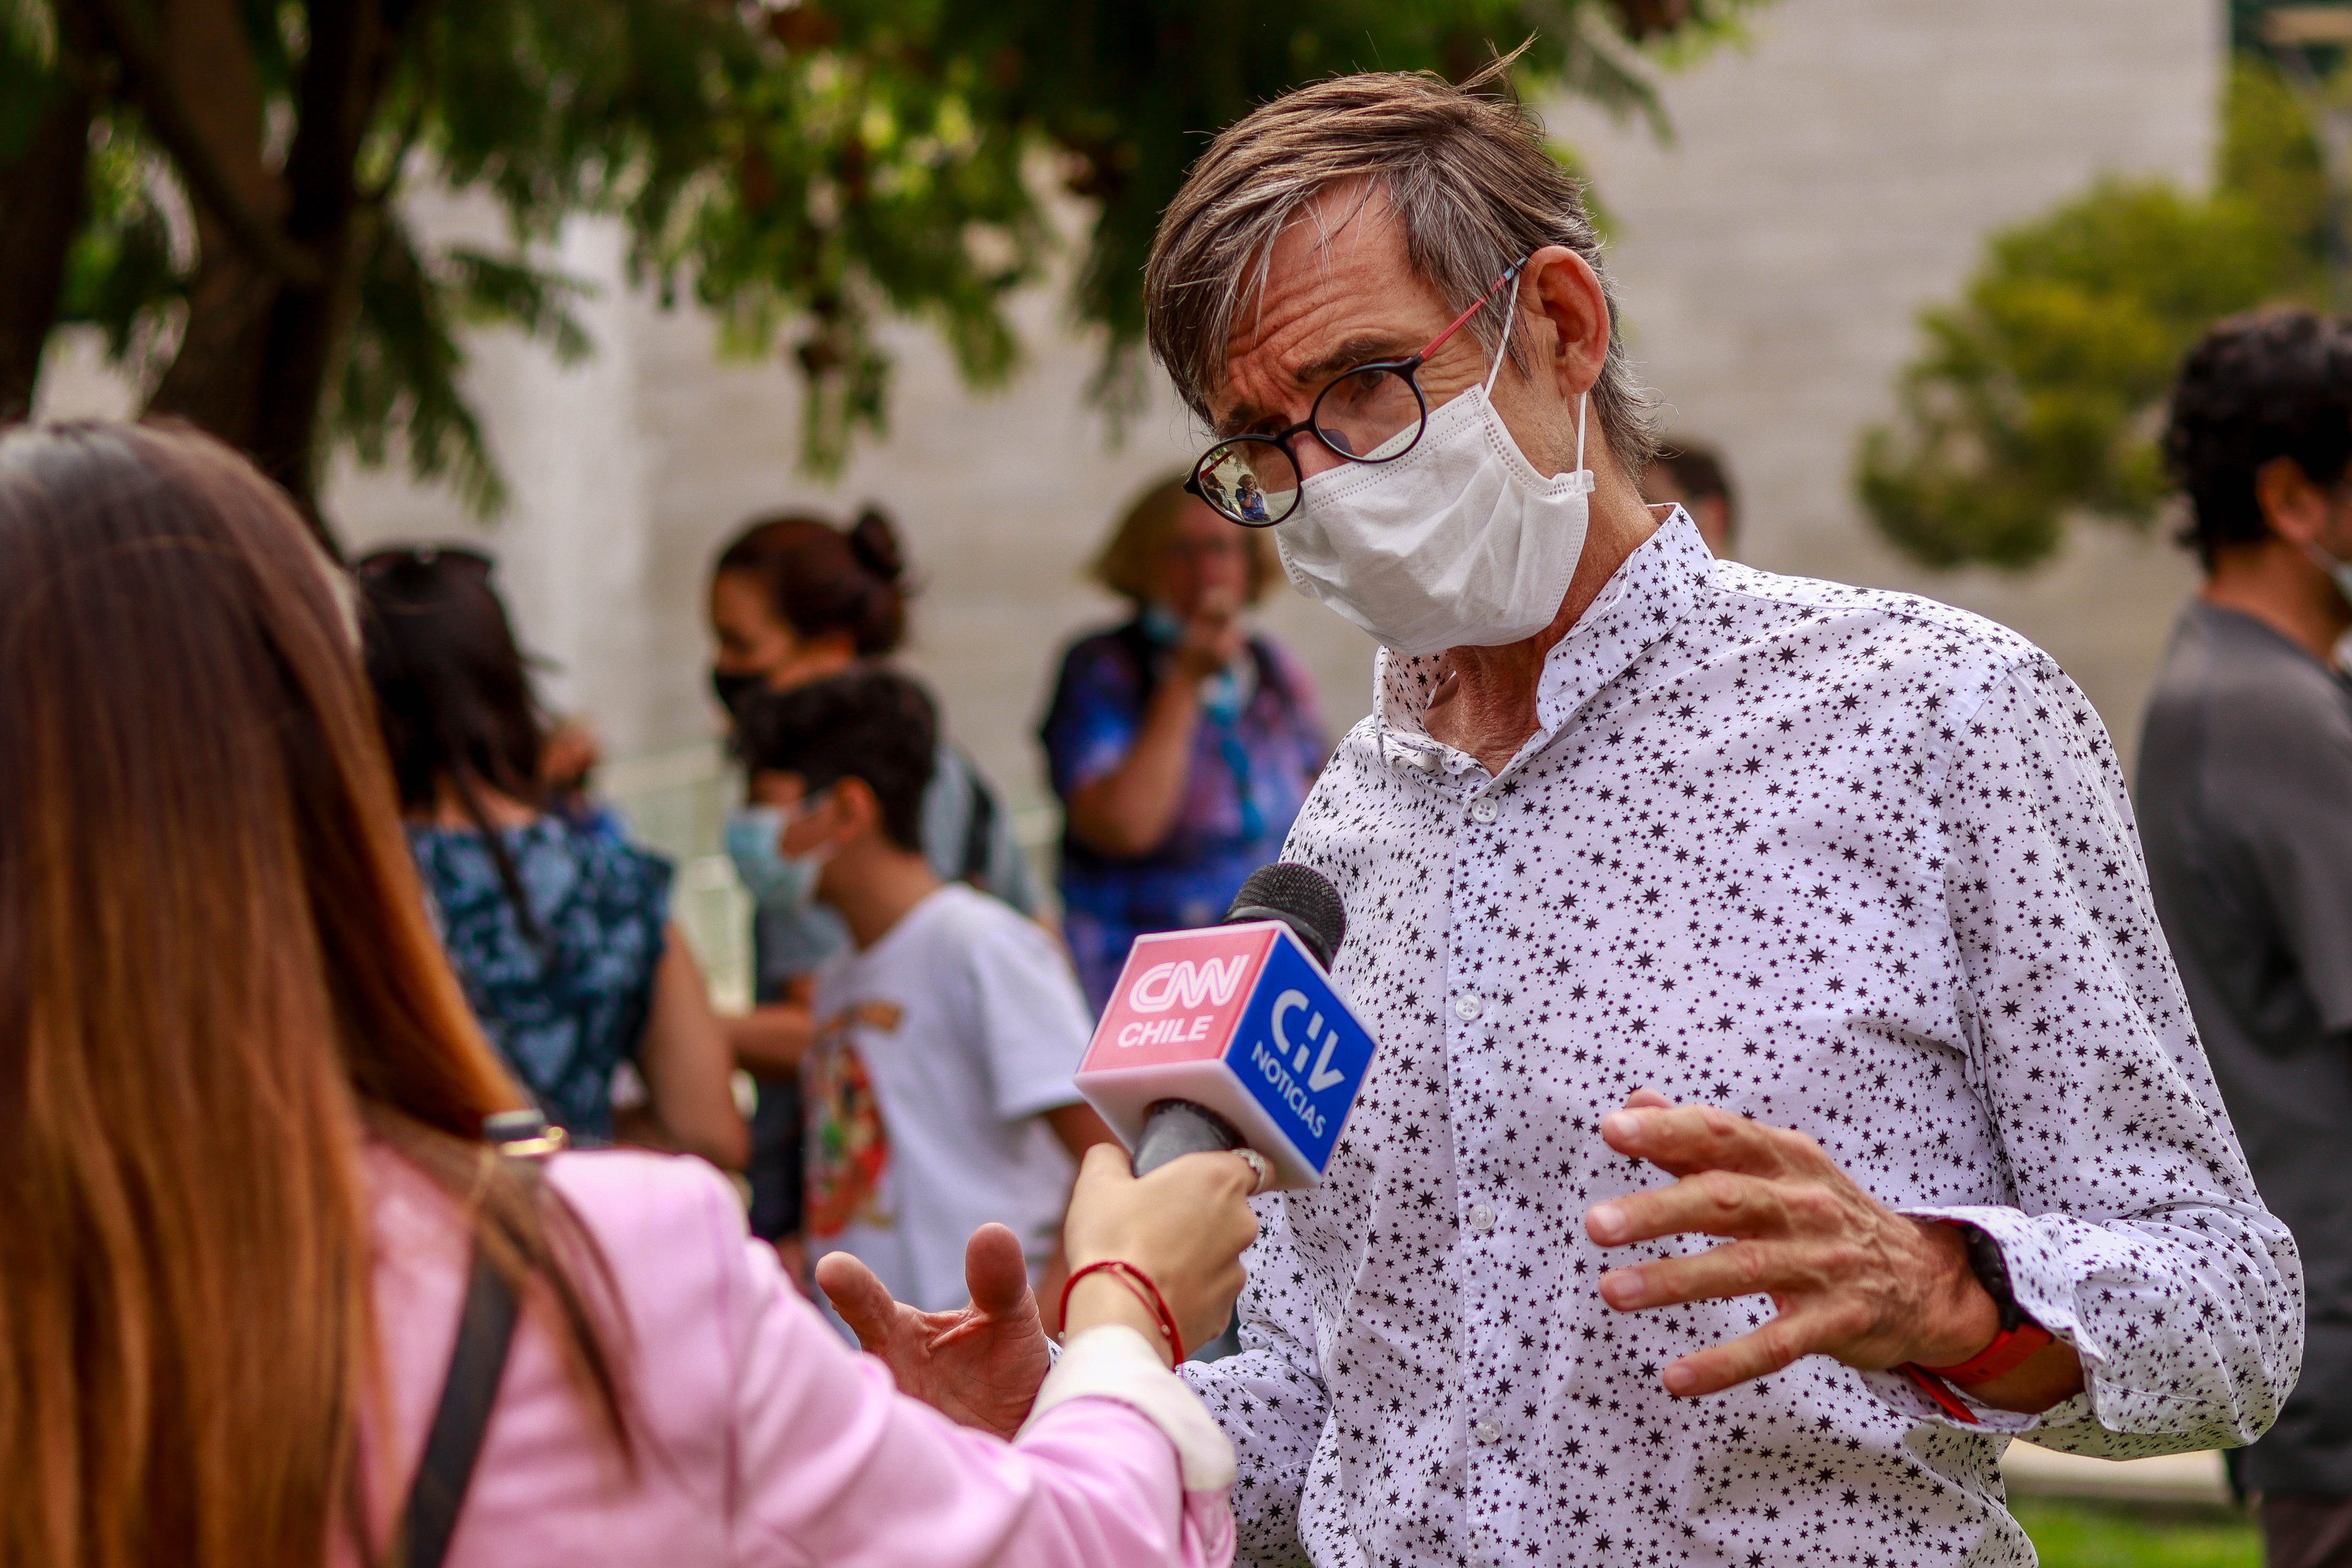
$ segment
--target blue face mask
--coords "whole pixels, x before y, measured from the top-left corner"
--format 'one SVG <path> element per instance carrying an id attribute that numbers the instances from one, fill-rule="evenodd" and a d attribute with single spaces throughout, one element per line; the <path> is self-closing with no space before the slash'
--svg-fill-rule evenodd
<path id="1" fill-rule="evenodd" d="M 1139 615 L 1140 625 L 1147 639 L 1156 644 L 1171 647 L 1181 641 L 1185 624 L 1171 609 L 1159 603 L 1145 605 Z"/>
<path id="2" fill-rule="evenodd" d="M 828 852 L 793 857 L 782 852 L 781 840 L 795 816 L 779 807 L 761 805 L 740 808 L 730 814 L 724 831 L 724 845 L 740 879 L 762 910 L 798 910 L 811 902 Z"/>

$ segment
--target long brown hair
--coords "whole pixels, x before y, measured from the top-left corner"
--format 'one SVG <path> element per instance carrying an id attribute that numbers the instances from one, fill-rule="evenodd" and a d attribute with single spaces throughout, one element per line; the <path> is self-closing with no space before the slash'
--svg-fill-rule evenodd
<path id="1" fill-rule="evenodd" d="M 476 1028 L 429 926 L 335 574 L 280 494 L 225 447 L 182 428 L 79 424 L 0 435 L 0 1561 L 15 1568 L 215 1568 L 319 1564 L 339 1530 L 376 1556 L 362 1512 L 383 1510 L 357 1461 L 360 1414 L 376 1402 L 363 1143 L 383 1138 L 464 1201 L 481 1244 L 581 1369 L 592 1411 L 626 1447 L 610 1289 L 575 1219 L 502 1168 L 479 1142 L 483 1116 L 523 1103 Z"/>

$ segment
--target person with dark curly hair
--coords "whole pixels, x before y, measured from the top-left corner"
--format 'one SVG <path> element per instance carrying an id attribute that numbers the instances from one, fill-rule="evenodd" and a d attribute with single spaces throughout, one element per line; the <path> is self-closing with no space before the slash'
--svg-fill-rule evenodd
<path id="1" fill-rule="evenodd" d="M 2277 309 L 2221 322 L 2188 354 L 2172 401 L 2163 449 L 2190 513 L 2180 542 L 2199 552 L 2206 581 L 2181 615 L 2147 712 L 2137 795 L 2153 895 L 2213 1070 L 2263 1198 L 2296 1235 L 2305 1270 L 2307 1327 L 2302 1376 L 2271 1433 L 2238 1457 L 2241 1484 L 2261 1496 L 2270 1563 L 2276 1568 L 2352 1564 L 2352 1189 L 2338 1161 L 2352 1112 L 2352 688 L 2338 657 L 2352 616 L 2352 320 Z"/>

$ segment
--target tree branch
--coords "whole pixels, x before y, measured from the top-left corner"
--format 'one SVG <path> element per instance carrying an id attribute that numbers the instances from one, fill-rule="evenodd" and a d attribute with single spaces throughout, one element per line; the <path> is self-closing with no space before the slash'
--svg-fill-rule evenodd
<path id="1" fill-rule="evenodd" d="M 289 284 L 315 289 L 325 282 L 325 269 L 315 256 L 287 239 L 274 222 L 247 203 L 180 98 L 150 38 L 123 0 L 85 0 L 121 63 L 127 83 L 152 130 L 171 156 L 194 198 L 204 205 L 250 258 Z"/>
<path id="2" fill-rule="evenodd" d="M 89 138 L 94 98 L 78 64 L 60 54 L 63 66 L 51 88 L 52 97 L 16 163 L 0 170 L 0 208 L 8 217 L 0 226 L 0 422 L 24 418 L 29 414 L 47 339 L 55 325 L 70 244 L 84 217 Z"/>

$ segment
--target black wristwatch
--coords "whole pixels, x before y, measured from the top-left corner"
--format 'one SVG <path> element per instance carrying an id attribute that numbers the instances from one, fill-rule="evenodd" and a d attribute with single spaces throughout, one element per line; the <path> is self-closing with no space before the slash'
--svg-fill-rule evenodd
<path id="1" fill-rule="evenodd" d="M 2013 1333 L 2026 1320 L 2017 1305 L 2001 1248 L 1995 1238 L 1979 1226 L 1961 1221 L 1945 1221 L 1961 1233 L 1972 1272 L 1996 1306 L 2000 1331 Z"/>

